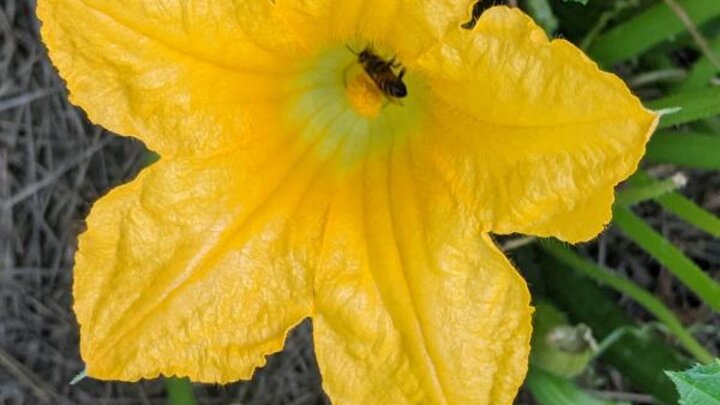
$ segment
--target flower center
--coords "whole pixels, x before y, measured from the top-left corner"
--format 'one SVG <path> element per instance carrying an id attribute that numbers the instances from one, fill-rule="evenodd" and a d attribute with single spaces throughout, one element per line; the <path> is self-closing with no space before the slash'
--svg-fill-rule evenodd
<path id="1" fill-rule="evenodd" d="M 385 101 L 382 92 L 377 85 L 363 70 L 359 64 L 353 64 L 348 70 L 346 77 L 346 92 L 349 103 L 360 116 L 368 118 L 374 118 L 378 116 L 382 110 Z"/>
<path id="2" fill-rule="evenodd" d="M 372 76 L 372 66 L 363 65 L 359 55 L 344 44 L 338 44 L 305 61 L 289 81 L 286 90 L 288 95 L 285 99 L 286 113 L 283 118 L 287 132 L 303 139 L 310 145 L 315 155 L 324 160 L 331 157 L 345 166 L 353 166 L 370 154 L 383 153 L 415 133 L 422 124 L 425 97 L 422 82 L 410 73 L 406 76 L 400 77 L 401 67 L 386 65 L 385 76 Z M 398 81 L 403 81 L 402 86 L 398 87 Z"/>

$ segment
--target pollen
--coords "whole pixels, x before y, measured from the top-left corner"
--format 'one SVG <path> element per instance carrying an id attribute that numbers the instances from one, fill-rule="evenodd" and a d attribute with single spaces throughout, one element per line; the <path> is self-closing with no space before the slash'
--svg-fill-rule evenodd
<path id="1" fill-rule="evenodd" d="M 349 102 L 352 107 L 360 116 L 368 118 L 374 118 L 379 115 L 383 107 L 384 99 L 382 92 L 368 76 L 360 69 L 350 69 L 346 77 L 346 92 Z"/>

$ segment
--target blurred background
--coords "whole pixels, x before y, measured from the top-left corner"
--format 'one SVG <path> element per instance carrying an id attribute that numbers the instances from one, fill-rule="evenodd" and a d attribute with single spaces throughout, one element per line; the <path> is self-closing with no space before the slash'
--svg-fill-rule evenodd
<path id="1" fill-rule="evenodd" d="M 649 107 L 666 112 L 640 172 L 620 188 L 613 224 L 596 241 L 576 247 L 519 236 L 497 238 L 532 286 L 537 313 L 531 371 L 517 404 L 550 404 L 677 403 L 677 389 L 663 370 L 684 370 L 696 363 L 711 363 L 720 349 L 720 218 L 720 22 L 720 0 L 529 0 L 503 2 L 527 10 L 552 36 L 566 38 L 587 51 L 603 68 L 618 73 Z M 176 403 L 192 403 L 182 381 L 144 381 L 136 384 L 101 382 L 86 378 L 71 386 L 69 382 L 84 369 L 78 354 L 77 326 L 71 308 L 72 262 L 77 238 L 92 202 L 111 188 L 133 178 L 152 158 L 139 142 L 115 136 L 88 122 L 83 112 L 67 102 L 67 93 L 40 40 L 34 0 L 0 0 L 0 404 L 163 404 L 172 392 Z M 310 321 L 295 329 L 283 352 L 273 356 L 251 381 L 222 386 L 193 384 L 192 389 L 197 404 L 326 404 L 313 354 Z M 473 12 L 478 15 L 492 2 L 480 1 Z"/>

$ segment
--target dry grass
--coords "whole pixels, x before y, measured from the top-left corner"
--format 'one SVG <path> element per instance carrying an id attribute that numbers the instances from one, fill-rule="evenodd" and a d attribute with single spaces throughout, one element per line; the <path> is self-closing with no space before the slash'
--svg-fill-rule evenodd
<path id="1" fill-rule="evenodd" d="M 106 383 L 86 379 L 73 387 L 67 383 L 84 368 L 77 351 L 78 336 L 75 319 L 71 309 L 72 259 L 78 233 L 91 203 L 110 188 L 133 177 L 141 166 L 144 150 L 140 143 L 112 135 L 88 122 L 82 112 L 68 103 L 63 84 L 48 60 L 38 34 L 38 23 L 34 16 L 34 0 L 1 0 L 0 5 L 0 404 L 139 404 L 164 403 L 164 384 L 160 381 L 150 381 L 139 384 Z M 324 401 L 310 340 L 310 324 L 306 323 L 295 331 L 283 353 L 272 357 L 267 367 L 256 374 L 252 382 L 223 387 L 197 386 L 195 391 L 200 403 L 289 404 L 316 404 Z"/>

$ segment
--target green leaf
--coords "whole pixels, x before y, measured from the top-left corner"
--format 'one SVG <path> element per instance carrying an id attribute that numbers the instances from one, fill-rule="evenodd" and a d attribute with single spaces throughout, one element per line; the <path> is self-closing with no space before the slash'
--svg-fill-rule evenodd
<path id="1" fill-rule="evenodd" d="M 172 405 L 196 405 L 196 401 L 192 390 L 192 386 L 190 382 L 187 378 L 177 378 L 173 377 L 171 378 L 166 378 L 165 383 L 168 395 L 168 402 Z"/>
<path id="2" fill-rule="evenodd" d="M 689 370 L 681 372 L 668 371 L 666 373 L 675 384 L 681 397 L 680 404 L 685 405 L 720 405 L 720 360 L 714 363 L 702 366 L 698 364 Z"/>
<path id="3" fill-rule="evenodd" d="M 713 236 L 720 238 L 720 218 L 707 211 L 689 199 L 678 193 L 671 193 L 657 198 L 657 202 L 666 210 L 701 230 Z"/>
<path id="4" fill-rule="evenodd" d="M 592 396 L 584 391 L 568 380 L 537 368 L 531 367 L 526 382 L 527 387 L 529 388 L 537 402 L 541 405 L 611 405 L 630 404 L 623 402 L 605 401 Z"/>
<path id="5" fill-rule="evenodd" d="M 655 197 L 658 204 L 668 211 L 692 225 L 702 230 L 715 237 L 720 237 L 720 218 L 707 211 L 688 198 L 677 192 L 671 192 L 664 195 Z M 631 183 L 640 187 L 651 187 L 659 182 L 643 171 L 638 171 L 630 180 Z"/>
<path id="6" fill-rule="evenodd" d="M 679 188 L 684 187 L 687 181 L 686 177 L 680 174 L 678 174 L 668 179 L 662 180 L 656 180 L 652 179 L 647 182 L 631 182 L 633 186 L 617 192 L 615 201 L 615 205 L 629 207 L 644 201 L 658 198 L 673 192 Z"/>
<path id="7" fill-rule="evenodd" d="M 599 286 L 583 274 L 573 270 L 574 265 L 569 266 L 547 254 L 532 257 L 532 263 L 539 263 L 546 295 L 557 306 L 567 313 L 572 322 L 582 322 L 590 326 L 597 340 L 605 340 L 619 330 L 637 326 L 637 321 L 629 317 L 624 310 L 618 306 L 618 298 Z M 677 393 L 672 383 L 661 370 L 686 368 L 690 364 L 671 346 L 654 335 L 641 335 L 627 333 L 621 335 L 615 343 L 602 352 L 599 359 L 612 365 L 621 372 L 624 378 L 639 390 L 651 394 L 661 403 L 677 405 Z M 537 289 L 532 292 L 537 296 Z M 607 268 L 602 272 L 607 273 Z M 536 288 L 536 283 L 531 287 Z"/>
<path id="8" fill-rule="evenodd" d="M 695 63 L 692 67 L 689 74 L 683 82 L 676 87 L 677 90 L 682 91 L 687 91 L 701 88 L 709 86 L 713 77 L 718 73 L 718 69 L 706 55 L 702 55 Z M 710 43 L 710 47 L 716 54 L 720 54 L 720 36 Z"/>
<path id="9" fill-rule="evenodd" d="M 143 167 L 147 167 L 150 166 L 160 160 L 160 155 L 152 151 L 147 150 L 144 154 L 141 163 Z"/>
<path id="10" fill-rule="evenodd" d="M 690 122 L 720 114 L 720 87 L 714 87 L 705 89 L 679 93 L 648 103 L 648 107 L 657 111 L 665 110 L 660 122 L 659 128 L 666 128 L 671 126 Z M 720 0 L 716 3 L 720 6 Z"/>
<path id="11" fill-rule="evenodd" d="M 558 21 L 548 1 L 549 0 L 527 0 L 527 7 L 529 12 L 532 16 L 545 30 L 550 36 L 558 29 Z"/>
<path id="12" fill-rule="evenodd" d="M 607 66 L 638 55 L 672 37 L 686 31 L 686 27 L 673 11 L 664 2 L 660 2 L 639 15 L 596 38 L 588 50 L 591 56 L 600 63 Z M 720 15 L 720 0 L 677 0 L 678 4 L 683 7 L 692 21 L 698 26 Z"/>
<path id="13" fill-rule="evenodd" d="M 705 362 L 711 361 L 712 357 L 706 349 L 700 344 L 695 339 L 683 326 L 679 320 L 667 306 L 653 295 L 630 280 L 617 274 L 611 270 L 599 266 L 586 259 L 554 240 L 543 240 L 540 245 L 542 249 L 554 258 L 578 272 L 616 290 L 628 296 L 642 306 L 664 324 L 667 328 L 685 347 L 691 353 L 700 361 Z M 595 332 L 595 327 L 589 323 L 593 328 Z"/>
<path id="14" fill-rule="evenodd" d="M 562 0 L 565 2 L 570 2 L 579 3 L 583 5 L 585 5 L 587 4 L 589 0 Z"/>
<path id="15" fill-rule="evenodd" d="M 628 208 L 615 205 L 613 222 L 624 234 L 664 266 L 705 303 L 716 312 L 720 312 L 720 285 L 682 252 L 669 241 L 648 225 Z"/>
<path id="16" fill-rule="evenodd" d="M 716 170 L 720 170 L 720 136 L 697 133 L 661 133 L 654 134 L 648 145 L 647 149 L 646 158 L 650 161 L 656 163 L 669 163 L 684 167 Z"/>

